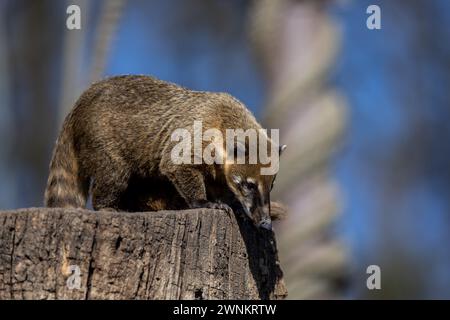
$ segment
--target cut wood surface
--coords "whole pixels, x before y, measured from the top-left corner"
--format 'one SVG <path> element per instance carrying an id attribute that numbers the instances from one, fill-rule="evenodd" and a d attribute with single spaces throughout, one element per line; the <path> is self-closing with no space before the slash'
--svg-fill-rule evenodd
<path id="1" fill-rule="evenodd" d="M 287 296 L 279 264 L 274 234 L 265 230 L 257 230 L 243 219 L 220 210 L 204 209 L 134 213 L 127 213 L 73 209 L 31 208 L 0 212 L 0 299 L 279 299 Z"/>

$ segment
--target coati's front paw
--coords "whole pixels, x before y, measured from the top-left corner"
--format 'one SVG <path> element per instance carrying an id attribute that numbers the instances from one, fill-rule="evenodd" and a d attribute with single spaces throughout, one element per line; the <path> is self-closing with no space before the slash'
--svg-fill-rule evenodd
<path id="1" fill-rule="evenodd" d="M 219 202 L 217 203 L 212 202 L 209 204 L 211 204 L 209 208 L 221 210 L 231 213 L 233 213 L 233 211 L 231 207 L 227 204 Z"/>
<path id="2" fill-rule="evenodd" d="M 233 211 L 231 207 L 227 204 L 222 202 L 200 201 L 195 201 L 192 205 L 191 207 L 194 208 L 205 208 L 222 210 L 228 212 L 233 213 Z"/>

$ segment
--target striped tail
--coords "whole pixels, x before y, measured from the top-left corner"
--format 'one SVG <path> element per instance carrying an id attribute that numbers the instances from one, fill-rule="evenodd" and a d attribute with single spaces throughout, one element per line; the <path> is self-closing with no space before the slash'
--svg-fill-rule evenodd
<path id="1" fill-rule="evenodd" d="M 45 195 L 45 207 L 51 207 L 74 208 L 85 208 L 89 189 L 89 179 L 82 176 L 80 170 L 76 152 L 75 152 L 72 134 L 72 129 L 69 118 L 67 117 L 55 146 L 53 156 L 50 164 L 49 173 Z"/>

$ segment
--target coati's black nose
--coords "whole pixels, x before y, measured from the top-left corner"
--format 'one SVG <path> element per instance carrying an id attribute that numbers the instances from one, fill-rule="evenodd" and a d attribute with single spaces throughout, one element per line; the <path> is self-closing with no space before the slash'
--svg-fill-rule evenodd
<path id="1" fill-rule="evenodd" d="M 272 230 L 272 223 L 270 219 L 264 219 L 259 223 L 259 227 L 262 228 L 263 228 L 270 231 Z"/>

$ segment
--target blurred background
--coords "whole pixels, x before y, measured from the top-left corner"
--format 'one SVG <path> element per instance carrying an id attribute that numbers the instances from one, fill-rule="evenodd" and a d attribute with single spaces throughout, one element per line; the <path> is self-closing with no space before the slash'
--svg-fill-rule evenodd
<path id="1" fill-rule="evenodd" d="M 147 74 L 197 90 L 229 92 L 245 103 L 266 128 L 280 128 L 281 141 L 289 146 L 283 157 L 274 197 L 289 205 L 289 217 L 275 226 L 282 267 L 290 299 L 311 298 L 450 298 L 450 86 L 450 1 L 444 0 L 343 0 L 339 1 L 263 0 L 69 0 L 0 0 L 0 209 L 42 206 L 51 152 L 62 121 L 81 92 L 94 81 L 115 74 Z M 381 30 L 368 30 L 366 8 L 373 3 L 381 7 Z M 381 290 L 368 290 L 366 268 L 373 263 L 381 268 Z M 81 8 L 81 30 L 68 30 L 66 9 L 72 3 Z"/>

